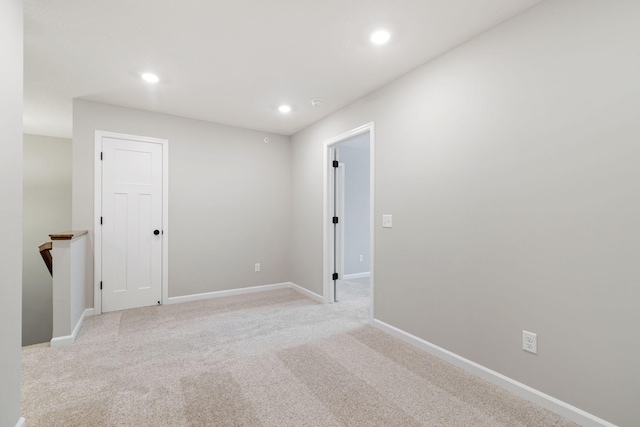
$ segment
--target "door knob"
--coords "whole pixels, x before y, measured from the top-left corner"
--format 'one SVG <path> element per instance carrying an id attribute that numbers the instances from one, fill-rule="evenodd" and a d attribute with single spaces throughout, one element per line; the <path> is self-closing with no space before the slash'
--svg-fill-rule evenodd
<path id="1" fill-rule="evenodd" d="M 154 230 L 153 234 L 155 235 L 159 235 L 160 233 L 160 231 L 156 229 L 157 230 Z"/>

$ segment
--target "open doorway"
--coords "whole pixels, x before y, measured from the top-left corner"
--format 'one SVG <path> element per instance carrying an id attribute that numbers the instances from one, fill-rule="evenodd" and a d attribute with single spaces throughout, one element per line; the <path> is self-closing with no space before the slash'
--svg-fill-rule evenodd
<path id="1" fill-rule="evenodd" d="M 339 278 L 336 282 L 334 301 L 343 301 L 361 298 L 370 299 L 370 288 L 369 284 L 370 272 L 370 173 L 369 132 L 349 138 L 335 147 L 336 157 L 339 163 L 336 173 L 336 212 L 339 218 L 335 252 L 336 254 Z"/>
<path id="2" fill-rule="evenodd" d="M 373 122 L 325 142 L 327 158 L 325 188 L 325 268 L 326 266 L 324 297 L 326 302 L 348 302 L 368 305 L 371 319 L 373 315 L 373 226 L 373 164 L 374 155 Z"/>

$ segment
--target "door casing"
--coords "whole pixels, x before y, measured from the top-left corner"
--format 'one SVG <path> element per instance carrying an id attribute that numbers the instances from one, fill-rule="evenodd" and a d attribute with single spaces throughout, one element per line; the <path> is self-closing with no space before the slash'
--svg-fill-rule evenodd
<path id="1" fill-rule="evenodd" d="M 336 192 L 335 197 L 338 202 L 337 211 L 337 215 L 339 219 L 337 226 L 338 229 L 336 235 L 337 241 L 335 246 L 336 250 L 337 270 L 343 276 L 342 281 L 344 278 L 344 257 L 345 253 L 344 249 L 345 239 L 345 208 L 345 164 L 340 162 L 337 171 L 337 180 L 335 188 Z M 336 295 L 333 296 L 337 299 Z"/>
<path id="2" fill-rule="evenodd" d="M 331 173 L 334 149 L 342 142 L 354 136 L 369 132 L 370 156 L 370 296 L 371 300 L 370 307 L 370 323 L 374 318 L 374 309 L 375 257 L 374 245 L 375 241 L 375 155 L 375 122 L 371 122 L 329 139 L 324 142 L 323 195 L 323 302 L 332 303 L 335 298 L 331 273 L 335 271 L 334 260 L 334 250 L 335 246 L 332 219 L 334 211 L 334 173 Z"/>
<path id="3" fill-rule="evenodd" d="M 162 247 L 162 266 L 161 303 L 166 304 L 168 297 L 168 243 L 170 235 L 168 225 L 168 140 L 155 138 L 96 130 L 95 135 L 95 145 L 94 168 L 95 173 L 94 186 L 94 314 L 102 314 L 102 293 L 100 287 L 100 283 L 102 275 L 102 230 L 100 222 L 102 207 L 102 166 L 101 155 L 103 138 L 108 138 L 159 144 L 162 148 L 162 228 L 163 232 Z"/>

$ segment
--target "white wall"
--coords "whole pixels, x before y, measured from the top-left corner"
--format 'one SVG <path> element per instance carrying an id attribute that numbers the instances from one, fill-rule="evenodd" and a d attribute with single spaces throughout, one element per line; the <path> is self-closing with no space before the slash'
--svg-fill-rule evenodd
<path id="1" fill-rule="evenodd" d="M 543 2 L 292 137 L 293 189 L 292 281 L 320 294 L 322 287 L 322 239 L 323 141 L 371 121 L 376 121 L 376 173 L 375 312 L 378 319 L 619 425 L 635 425 L 640 417 L 638 402 L 640 380 L 638 326 L 640 322 L 640 166 L 640 50 L 640 1 L 556 0 Z M 535 356 L 521 351 L 521 330 L 538 332 L 539 354 Z M 394 214 L 394 228 L 381 229 L 381 213 Z"/>
<path id="2" fill-rule="evenodd" d="M 145 111 L 80 100 L 74 100 L 73 173 L 73 228 L 90 230 L 89 240 L 93 243 L 94 163 L 94 132 L 98 130 L 169 139 L 169 297 L 179 296 L 289 281 L 290 163 L 290 141 L 288 137 L 264 133 Z M 93 288 L 87 291 L 87 307 L 93 307 Z M 261 272 L 255 274 L 253 265 L 261 262 Z M 270 143 L 264 143 L 264 137 L 269 137 Z"/>
<path id="3" fill-rule="evenodd" d="M 370 259 L 370 153 L 368 144 L 369 138 L 369 132 L 353 137 L 358 141 L 349 141 L 338 146 L 340 162 L 345 164 L 344 202 L 344 274 L 369 273 Z M 359 260 L 359 255 L 363 255 L 363 261 Z"/>
<path id="4" fill-rule="evenodd" d="M 2 152 L 0 159 L 0 192 L 2 199 L 0 206 L 0 222 L 2 226 L 2 242 L 0 248 L 0 426 L 14 427 L 19 420 L 20 416 L 21 341 L 22 273 L 22 161 L 23 157 L 22 126 L 23 82 L 23 19 L 22 0 L 5 0 L 0 3 L 0 57 L 2 61 L 0 84 L 0 141 Z"/>
<path id="5" fill-rule="evenodd" d="M 22 346 L 51 341 L 52 333 L 52 278 L 38 250 L 39 245 L 49 240 L 49 234 L 71 230 L 71 140 L 59 138 L 24 134 L 24 143 L 23 246 L 23 279 Z"/>

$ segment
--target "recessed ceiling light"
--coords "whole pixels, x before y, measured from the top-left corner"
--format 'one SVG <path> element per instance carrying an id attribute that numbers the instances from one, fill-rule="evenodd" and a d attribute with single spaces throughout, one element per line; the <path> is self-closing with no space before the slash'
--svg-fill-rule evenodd
<path id="1" fill-rule="evenodd" d="M 375 32 L 371 35 L 371 41 L 375 44 L 380 44 L 378 45 L 385 44 L 390 38 L 390 33 L 384 30 L 380 30 Z"/>
<path id="2" fill-rule="evenodd" d="M 141 76 L 144 81 L 151 83 L 156 83 L 159 81 L 159 77 L 156 75 L 152 73 L 143 73 Z"/>
<path id="3" fill-rule="evenodd" d="M 291 111 L 291 107 L 288 105 L 282 105 L 278 107 L 278 110 L 282 113 L 289 113 Z"/>

